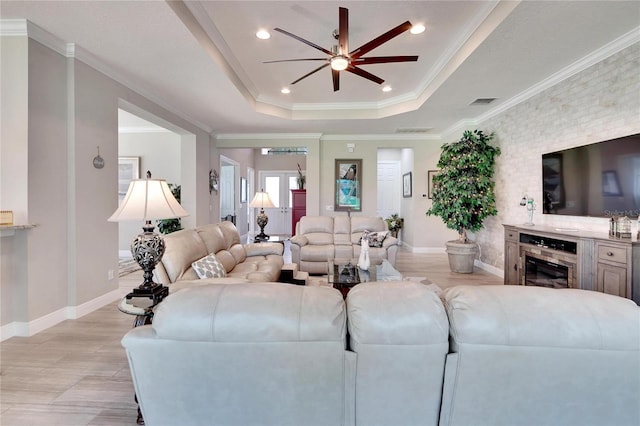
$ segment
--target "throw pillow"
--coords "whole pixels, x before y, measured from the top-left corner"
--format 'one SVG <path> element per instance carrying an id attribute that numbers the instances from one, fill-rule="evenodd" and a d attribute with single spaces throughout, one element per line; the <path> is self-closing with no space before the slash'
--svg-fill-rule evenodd
<path id="1" fill-rule="evenodd" d="M 387 235 L 388 235 L 388 231 L 370 232 L 365 230 L 363 233 L 359 243 L 361 246 L 362 239 L 367 239 L 369 247 L 376 247 L 378 248 L 382 247 L 383 242 Z"/>
<path id="2" fill-rule="evenodd" d="M 200 279 L 211 278 L 217 278 L 226 277 L 226 271 L 223 265 L 218 261 L 213 253 L 212 253 L 197 261 L 192 263 L 193 268 Z"/>

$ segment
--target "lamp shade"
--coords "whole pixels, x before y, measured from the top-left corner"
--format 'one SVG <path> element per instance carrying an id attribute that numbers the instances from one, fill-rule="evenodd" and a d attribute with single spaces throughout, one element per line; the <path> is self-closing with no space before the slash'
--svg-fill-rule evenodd
<path id="1" fill-rule="evenodd" d="M 256 192 L 256 193 L 250 204 L 250 208 L 276 208 L 269 196 L 268 192 Z"/>
<path id="2" fill-rule="evenodd" d="M 166 219 L 184 217 L 189 215 L 187 211 L 183 209 L 173 195 L 169 187 L 164 179 L 138 179 L 131 182 L 123 201 L 115 213 L 107 220 L 112 222 Z"/>

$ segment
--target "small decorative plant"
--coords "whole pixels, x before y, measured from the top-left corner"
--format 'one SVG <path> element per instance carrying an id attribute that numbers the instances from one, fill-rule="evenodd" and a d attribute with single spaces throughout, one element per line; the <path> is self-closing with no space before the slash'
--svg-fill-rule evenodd
<path id="1" fill-rule="evenodd" d="M 302 172 L 300 164 L 298 162 L 297 167 L 298 171 L 298 175 L 297 179 L 298 189 L 304 189 L 306 181 L 306 177 Z"/>
<path id="2" fill-rule="evenodd" d="M 458 231 L 459 237 L 458 243 L 467 243 L 467 231 L 477 231 L 482 229 L 484 219 L 497 214 L 493 179 L 495 162 L 495 157 L 500 155 L 500 148 L 489 145 L 495 134 L 485 135 L 481 130 L 465 131 L 460 141 L 442 145 L 442 152 L 437 165 L 441 172 L 433 178 L 433 205 L 425 214 L 440 216 L 448 228 Z"/>
<path id="3" fill-rule="evenodd" d="M 182 229 L 181 222 L 181 218 L 175 218 L 171 219 L 166 219 L 158 220 L 158 229 L 160 233 L 164 234 L 168 234 Z M 181 201 L 181 185 L 168 184 L 173 196 L 174 196 L 179 204 Z"/>
<path id="4" fill-rule="evenodd" d="M 405 219 L 398 217 L 400 216 L 397 213 L 393 214 L 389 217 L 385 219 L 386 222 L 390 231 L 391 231 L 395 236 L 399 230 L 403 228 L 404 220 Z"/>

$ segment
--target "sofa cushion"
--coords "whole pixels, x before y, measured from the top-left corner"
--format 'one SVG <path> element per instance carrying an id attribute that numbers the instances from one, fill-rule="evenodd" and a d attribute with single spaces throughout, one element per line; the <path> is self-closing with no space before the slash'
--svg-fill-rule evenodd
<path id="1" fill-rule="evenodd" d="M 231 247 L 235 244 L 241 244 L 239 233 L 236 227 L 232 222 L 228 221 L 224 221 L 217 224 L 219 227 L 224 237 L 227 249 Z"/>
<path id="2" fill-rule="evenodd" d="M 216 257 L 224 266 L 227 273 L 231 272 L 235 268 L 237 263 L 234 256 L 227 250 L 222 250 L 215 253 Z"/>
<path id="3" fill-rule="evenodd" d="M 327 216 L 305 216 L 300 219 L 299 226 L 299 234 L 305 235 L 310 234 L 322 233 L 330 235 L 332 241 L 333 228 L 334 222 L 333 217 Z"/>
<path id="4" fill-rule="evenodd" d="M 252 283 L 248 284 L 222 285 L 216 284 L 187 288 L 174 294 L 157 307 L 152 326 L 160 339 L 230 342 L 244 342 L 329 341 L 343 343 L 346 335 L 346 318 L 345 305 L 339 292 L 317 287 L 295 286 L 279 283 Z"/>
<path id="5" fill-rule="evenodd" d="M 228 248 L 223 233 L 218 224 L 209 224 L 196 228 L 196 230 L 202 239 L 207 249 L 207 253 L 215 253 L 221 250 Z"/>
<path id="6" fill-rule="evenodd" d="M 208 254 L 206 247 L 202 239 L 194 229 L 188 229 L 175 232 L 164 236 L 165 248 L 165 253 L 161 261 L 171 282 L 174 282 L 180 279 L 197 279 L 197 276 L 191 268 L 191 264 L 195 261 L 202 258 Z"/>
<path id="7" fill-rule="evenodd" d="M 200 279 L 211 278 L 220 278 L 226 276 L 226 272 L 224 267 L 216 258 L 214 254 L 210 254 L 197 261 L 192 263 L 192 267 Z"/>

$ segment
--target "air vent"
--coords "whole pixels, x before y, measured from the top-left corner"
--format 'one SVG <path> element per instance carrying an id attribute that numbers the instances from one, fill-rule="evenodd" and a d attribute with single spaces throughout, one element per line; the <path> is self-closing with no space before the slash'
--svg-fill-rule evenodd
<path id="1" fill-rule="evenodd" d="M 427 128 L 400 128 L 396 129 L 396 133 L 412 134 L 421 133 L 428 133 L 434 129 L 429 127 Z"/>
<path id="2" fill-rule="evenodd" d="M 497 99 L 495 98 L 478 98 L 469 105 L 487 105 L 491 103 Z"/>

